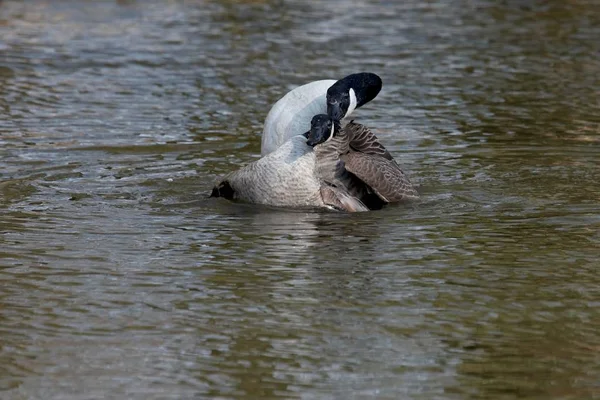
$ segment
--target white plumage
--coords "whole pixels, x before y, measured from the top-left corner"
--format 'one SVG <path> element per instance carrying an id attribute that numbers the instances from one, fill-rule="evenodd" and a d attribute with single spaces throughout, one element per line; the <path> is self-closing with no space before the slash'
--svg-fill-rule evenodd
<path id="1" fill-rule="evenodd" d="M 286 141 L 293 136 L 302 134 L 310 130 L 310 122 L 313 116 L 319 114 L 327 113 L 326 96 L 327 91 L 337 80 L 319 80 L 297 87 L 288 93 L 273 105 L 265 120 L 261 145 L 261 155 L 265 156 L 278 148 Z"/>

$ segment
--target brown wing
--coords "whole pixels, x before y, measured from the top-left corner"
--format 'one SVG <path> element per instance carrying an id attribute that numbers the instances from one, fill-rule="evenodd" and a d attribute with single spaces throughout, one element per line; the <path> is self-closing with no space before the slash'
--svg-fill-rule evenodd
<path id="1" fill-rule="evenodd" d="M 320 190 L 323 202 L 327 205 L 338 210 L 352 212 L 356 212 L 369 211 L 369 209 L 357 198 L 345 191 L 325 183 Z"/>
<path id="2" fill-rule="evenodd" d="M 417 199 L 419 195 L 406 176 L 394 161 L 375 155 L 355 152 L 351 152 L 340 157 L 344 161 L 346 170 L 355 175 L 369 186 L 386 202 L 394 202 L 413 199 Z"/>
<path id="3" fill-rule="evenodd" d="M 352 121 L 344 127 L 344 131 L 348 134 L 350 141 L 349 146 L 357 152 L 381 156 L 388 160 L 393 160 L 393 157 L 379 141 L 377 137 L 365 126 Z"/>

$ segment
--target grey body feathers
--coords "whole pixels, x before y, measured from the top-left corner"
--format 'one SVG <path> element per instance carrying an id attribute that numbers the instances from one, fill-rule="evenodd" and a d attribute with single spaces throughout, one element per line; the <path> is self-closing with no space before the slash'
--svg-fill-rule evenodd
<path id="1" fill-rule="evenodd" d="M 389 153 L 370 130 L 362 125 L 350 122 L 330 140 L 313 148 L 306 144 L 306 138 L 301 135 L 293 136 L 274 151 L 225 177 L 213 190 L 213 196 L 220 196 L 252 203 L 286 207 L 324 207 L 352 212 L 382 208 L 386 203 L 418 199 L 418 194 L 410 182 Z"/>

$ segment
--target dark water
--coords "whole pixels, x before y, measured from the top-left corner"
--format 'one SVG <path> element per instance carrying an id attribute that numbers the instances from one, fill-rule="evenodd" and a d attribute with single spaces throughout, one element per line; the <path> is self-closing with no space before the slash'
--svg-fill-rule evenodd
<path id="1" fill-rule="evenodd" d="M 0 399 L 384 398 L 395 399 L 600 399 L 600 7 L 596 1 L 331 1 L 320 3 L 285 1 L 36 1 L 0 1 Z M 380 74 L 385 88 L 375 101 L 356 113 L 357 120 L 372 127 L 421 189 L 421 204 L 356 215 L 268 209 L 204 198 L 216 179 L 259 155 L 261 124 L 271 104 L 293 87 L 317 79 L 336 78 L 365 69 Z"/>

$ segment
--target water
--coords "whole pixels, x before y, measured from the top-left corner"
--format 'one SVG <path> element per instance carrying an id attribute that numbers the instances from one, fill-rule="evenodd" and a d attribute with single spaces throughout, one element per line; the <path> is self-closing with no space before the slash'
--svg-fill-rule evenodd
<path id="1" fill-rule="evenodd" d="M 334 0 L 324 3 L 281 1 L 99 1 L 0 1 L 0 398 L 5 399 L 378 398 L 399 399 L 600 399 L 600 279 L 597 272 L 600 238 L 600 117 L 600 9 L 595 1 L 442 1 L 369 2 Z M 382 76 L 385 88 L 376 100 L 356 113 L 357 120 L 373 128 L 419 187 L 424 201 L 415 206 L 394 206 L 378 212 L 355 214 L 270 209 L 205 198 L 216 179 L 259 156 L 261 125 L 271 104 L 293 87 L 316 79 L 337 78 L 366 69 Z"/>

